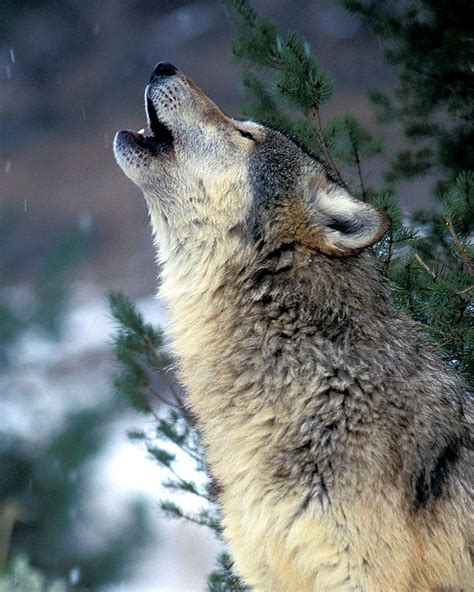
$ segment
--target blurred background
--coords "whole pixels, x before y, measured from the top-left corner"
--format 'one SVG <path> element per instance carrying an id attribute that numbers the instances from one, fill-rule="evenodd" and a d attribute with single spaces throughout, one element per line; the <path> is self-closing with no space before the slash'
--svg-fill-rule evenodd
<path id="1" fill-rule="evenodd" d="M 20 555 L 49 578 L 61 578 L 70 590 L 175 591 L 202 590 L 218 549 L 212 535 L 195 525 L 162 520 L 157 509 L 162 477 L 156 465 L 147 459 L 145 451 L 129 442 L 126 430 L 143 426 L 144 419 L 113 398 L 114 363 L 110 345 L 113 328 L 104 295 L 118 289 L 136 302 L 149 322 L 166 325 L 166 313 L 154 298 L 157 273 L 144 200 L 136 187 L 123 175 L 113 160 L 112 141 L 118 128 L 144 128 L 143 91 L 155 62 L 169 60 L 193 78 L 228 114 L 239 115 L 240 69 L 233 64 L 229 48 L 233 27 L 222 6 L 217 1 L 151 0 L 2 0 L 0 10 L 0 571 L 11 557 Z M 367 89 L 391 90 L 395 75 L 384 61 L 380 43 L 364 24 L 331 0 L 254 0 L 253 7 L 272 16 L 284 33 L 290 27 L 305 34 L 321 64 L 335 81 L 335 93 L 325 116 L 352 110 L 371 131 L 377 131 L 374 115 L 366 99 Z M 401 194 L 403 208 L 423 206 L 422 187 L 411 186 Z M 388 143 L 400 148 L 396 126 Z M 370 175 L 379 173 L 376 160 Z"/>

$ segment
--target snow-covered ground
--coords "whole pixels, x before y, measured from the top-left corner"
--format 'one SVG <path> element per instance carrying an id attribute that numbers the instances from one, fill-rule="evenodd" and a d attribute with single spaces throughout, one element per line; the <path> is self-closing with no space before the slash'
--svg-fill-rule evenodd
<path id="1" fill-rule="evenodd" d="M 9 370 L 0 377 L 0 415 L 2 419 L 2 430 L 15 430 L 25 436 L 41 440 L 58 427 L 67 413 L 99 403 L 110 395 L 114 363 L 110 348 L 113 325 L 105 298 L 92 292 L 86 298 L 83 288 L 65 320 L 63 336 L 59 342 L 49 340 L 45 336 L 29 331 L 22 335 L 15 349 Z M 120 521 L 130 500 L 140 497 L 148 501 L 155 538 L 153 542 L 132 567 L 133 578 L 119 585 L 104 588 L 103 592 L 191 592 L 204 590 L 206 575 L 212 570 L 219 546 L 212 533 L 205 528 L 178 521 L 170 521 L 159 515 L 158 500 L 169 496 L 162 488 L 163 471 L 147 457 L 145 449 L 127 439 L 127 430 L 133 428 L 150 429 L 150 420 L 131 411 L 110 423 L 107 444 L 93 464 L 93 487 L 90 493 L 91 511 L 97 515 L 97 522 L 103 529 L 113 529 Z M 149 297 L 136 303 L 147 321 L 164 327 L 167 322 L 165 311 L 156 299 Z M 192 476 L 193 467 L 183 459 L 180 468 L 182 474 Z M 193 499 L 182 499 L 184 507 L 192 509 Z"/>

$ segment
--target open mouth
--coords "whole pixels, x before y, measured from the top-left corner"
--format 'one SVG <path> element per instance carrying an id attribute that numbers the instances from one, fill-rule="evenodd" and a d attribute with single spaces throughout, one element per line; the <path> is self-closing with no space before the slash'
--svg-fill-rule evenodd
<path id="1" fill-rule="evenodd" d="M 149 134 L 145 134 L 145 128 L 137 132 L 128 131 L 128 133 L 138 145 L 151 151 L 157 153 L 172 148 L 173 140 L 173 135 L 166 125 L 159 120 L 156 110 L 151 99 L 147 95 L 146 100 L 146 113 L 147 117 Z"/>
<path id="2" fill-rule="evenodd" d="M 146 111 L 149 128 L 151 135 L 149 136 L 145 136 L 145 139 L 149 139 L 159 144 L 167 144 L 171 145 L 173 141 L 173 136 L 170 130 L 159 119 L 155 108 L 151 99 L 147 95 L 146 102 Z"/>

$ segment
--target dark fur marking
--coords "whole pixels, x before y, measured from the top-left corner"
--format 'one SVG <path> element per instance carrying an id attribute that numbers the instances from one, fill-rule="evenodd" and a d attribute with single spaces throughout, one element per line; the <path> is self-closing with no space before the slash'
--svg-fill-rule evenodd
<path id="1" fill-rule="evenodd" d="M 268 294 L 264 294 L 259 300 L 262 305 L 266 306 L 272 303 L 273 299 L 272 295 Z"/>
<path id="2" fill-rule="evenodd" d="M 280 245 L 276 248 L 267 253 L 264 260 L 269 262 L 271 261 L 278 260 L 281 256 L 283 254 L 287 252 L 295 250 L 296 244 L 295 242 L 287 242 L 289 243 L 284 243 Z"/>
<path id="3" fill-rule="evenodd" d="M 459 459 L 461 442 L 457 439 L 452 439 L 441 452 L 435 462 L 431 469 L 427 468 L 418 476 L 415 486 L 415 509 L 420 510 L 427 506 L 430 502 L 434 502 L 442 496 L 445 484 L 449 476 L 450 472 Z"/>
<path id="4" fill-rule="evenodd" d="M 305 512 L 307 509 L 312 498 L 312 496 L 310 493 L 306 495 L 303 501 L 298 510 L 297 516 L 298 515 Z"/>
<path id="5" fill-rule="evenodd" d="M 320 477 L 320 490 L 319 497 L 321 498 L 326 497 L 329 501 L 329 492 L 322 474 Z M 316 473 L 318 473 L 318 470 L 316 470 Z"/>
<path id="6" fill-rule="evenodd" d="M 294 452 L 298 454 L 298 453 L 303 452 L 310 452 L 312 448 L 313 442 L 312 444 L 312 440 L 307 440 L 305 443 L 298 447 L 294 449 Z"/>
<path id="7" fill-rule="evenodd" d="M 266 268 L 260 268 L 254 273 L 252 277 L 252 281 L 256 284 L 258 284 L 268 277 L 277 275 L 281 272 L 279 271 L 275 271 L 274 269 Z"/>
<path id="8" fill-rule="evenodd" d="M 262 262 L 261 267 L 257 268 L 256 272 L 252 274 L 251 281 L 253 285 L 257 284 L 269 276 L 276 276 L 292 268 L 292 264 L 278 266 L 278 263 L 282 256 L 287 252 L 293 251 L 295 247 L 295 242 L 289 242 L 281 245 L 266 254 Z"/>

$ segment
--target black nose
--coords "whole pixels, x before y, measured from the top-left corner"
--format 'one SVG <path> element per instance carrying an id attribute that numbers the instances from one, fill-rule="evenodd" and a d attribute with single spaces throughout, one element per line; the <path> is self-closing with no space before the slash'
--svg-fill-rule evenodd
<path id="1" fill-rule="evenodd" d="M 173 64 L 166 62 L 161 62 L 156 65 L 150 78 L 150 83 L 154 82 L 157 78 L 167 77 L 176 74 L 177 68 Z"/>

